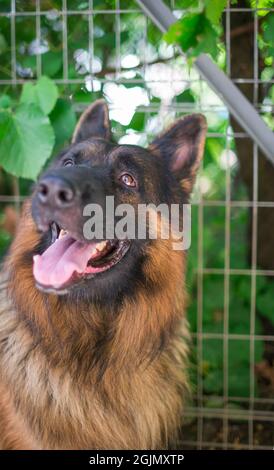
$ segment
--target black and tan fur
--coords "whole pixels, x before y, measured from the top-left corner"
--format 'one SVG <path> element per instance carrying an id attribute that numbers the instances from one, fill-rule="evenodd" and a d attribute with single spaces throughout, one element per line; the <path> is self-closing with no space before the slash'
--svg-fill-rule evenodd
<path id="1" fill-rule="evenodd" d="M 91 282 L 63 296 L 41 292 L 36 288 L 32 272 L 32 255 L 40 250 L 45 240 L 35 225 L 31 213 L 31 201 L 25 204 L 18 231 L 5 264 L 0 297 L 0 449 L 149 449 L 164 448 L 175 443 L 183 415 L 183 404 L 188 392 L 187 361 L 189 332 L 185 316 L 186 298 L 184 279 L 186 254 L 172 249 L 170 240 L 157 240 L 134 248 L 133 252 L 124 258 L 119 269 L 114 268 L 105 286 L 105 297 L 101 281 L 92 294 Z M 203 150 L 206 127 L 203 116 L 195 115 L 177 121 L 171 128 L 156 139 L 144 154 L 134 146 L 131 151 L 138 164 L 144 168 L 143 181 L 146 200 L 175 202 L 188 199 Z M 123 146 L 114 146 L 108 152 L 105 140 L 111 137 L 105 103 L 97 102 L 81 118 L 73 139 L 75 145 L 90 138 L 81 150 L 93 163 L 102 154 L 123 152 Z M 129 198 L 134 205 L 141 198 L 140 194 Z"/>

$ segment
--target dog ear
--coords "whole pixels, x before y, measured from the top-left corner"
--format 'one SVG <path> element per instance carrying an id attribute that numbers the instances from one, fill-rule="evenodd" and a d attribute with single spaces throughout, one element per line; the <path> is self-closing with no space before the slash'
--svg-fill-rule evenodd
<path id="1" fill-rule="evenodd" d="M 193 114 L 178 120 L 168 129 L 155 139 L 149 147 L 149 151 L 159 155 L 166 160 L 169 167 L 172 172 L 179 181 L 182 187 L 186 192 L 190 193 L 193 187 L 198 169 L 203 155 L 207 126 L 204 116 L 200 114 Z"/>
<path id="2" fill-rule="evenodd" d="M 110 126 L 108 108 L 106 102 L 102 99 L 96 101 L 88 107 L 85 111 L 81 116 L 76 126 L 72 139 L 72 143 L 78 143 L 93 137 L 97 137 L 102 138 L 106 140 L 110 140 L 111 136 L 111 130 Z"/>

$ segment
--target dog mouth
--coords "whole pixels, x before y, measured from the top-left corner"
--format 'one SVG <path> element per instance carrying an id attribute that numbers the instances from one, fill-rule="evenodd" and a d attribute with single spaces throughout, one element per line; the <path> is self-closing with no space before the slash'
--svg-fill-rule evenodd
<path id="1" fill-rule="evenodd" d="M 51 245 L 40 255 L 33 256 L 33 273 L 37 286 L 44 291 L 66 291 L 75 284 L 84 279 L 91 278 L 112 268 L 123 259 L 129 248 L 130 244 L 128 239 L 120 240 L 109 240 L 85 242 L 76 239 L 67 231 L 59 227 L 55 222 L 51 224 Z"/>

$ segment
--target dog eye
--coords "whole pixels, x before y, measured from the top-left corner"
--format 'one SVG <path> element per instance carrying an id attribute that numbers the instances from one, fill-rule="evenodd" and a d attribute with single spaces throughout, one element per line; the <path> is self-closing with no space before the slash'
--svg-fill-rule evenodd
<path id="1" fill-rule="evenodd" d="M 71 159 L 66 159 L 68 160 L 64 160 L 63 165 L 63 166 L 67 167 L 69 166 L 73 166 L 74 164 L 73 160 Z"/>
<path id="2" fill-rule="evenodd" d="M 137 185 L 136 181 L 130 174 L 126 173 L 125 173 L 120 176 L 120 179 L 125 186 L 133 188 L 137 187 Z"/>

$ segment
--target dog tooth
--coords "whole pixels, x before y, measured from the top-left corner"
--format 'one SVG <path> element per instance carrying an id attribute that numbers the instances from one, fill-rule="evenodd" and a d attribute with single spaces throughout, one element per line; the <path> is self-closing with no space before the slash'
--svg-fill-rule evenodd
<path id="1" fill-rule="evenodd" d="M 65 236 L 65 235 L 69 232 L 63 229 L 61 229 L 59 235 L 58 239 L 59 237 L 59 239 Z"/>
<path id="2" fill-rule="evenodd" d="M 98 251 L 102 251 L 105 247 L 107 243 L 107 241 L 102 241 L 97 244 L 96 245 L 96 250 Z"/>

